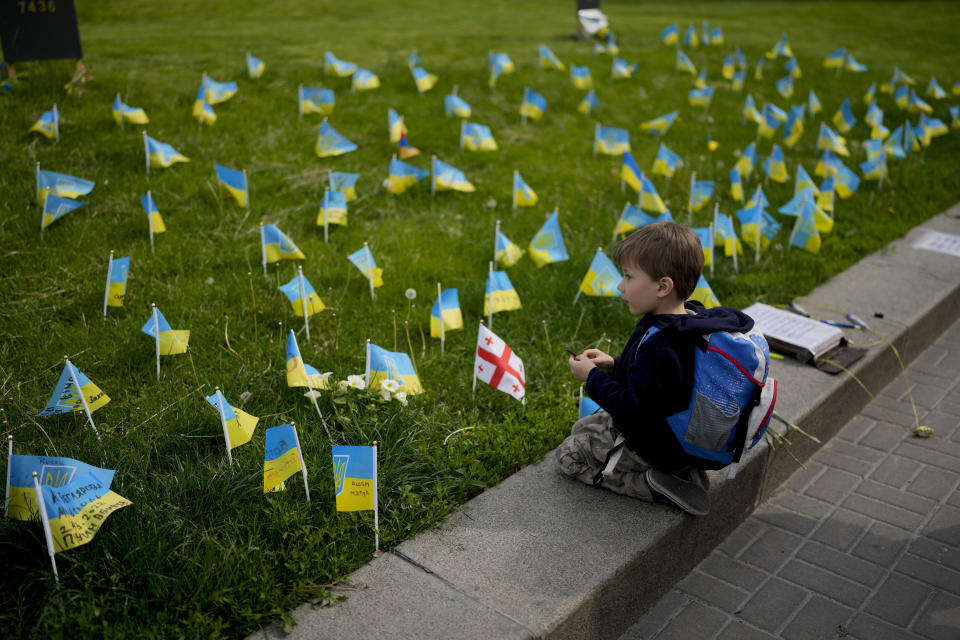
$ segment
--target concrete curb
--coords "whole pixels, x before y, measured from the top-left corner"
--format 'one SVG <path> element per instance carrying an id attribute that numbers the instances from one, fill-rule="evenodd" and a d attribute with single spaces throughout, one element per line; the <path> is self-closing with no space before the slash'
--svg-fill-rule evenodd
<path id="1" fill-rule="evenodd" d="M 467 503 L 436 530 L 419 535 L 350 575 L 352 580 L 367 586 L 336 606 L 316 609 L 304 604 L 291 614 L 298 624 L 288 636 L 276 624 L 253 636 L 259 638 L 562 638 L 617 638 L 636 618 L 687 573 L 797 467 L 782 449 L 771 450 L 763 443 L 746 456 L 735 479 L 727 480 L 723 472 L 711 474 L 711 515 L 693 518 L 669 507 L 645 503 L 598 490 L 560 476 L 553 452 Z M 957 258 L 911 247 L 926 228 L 960 235 L 960 203 L 811 292 L 807 310 L 831 318 L 822 308 L 834 307 L 856 313 L 893 342 L 908 363 L 960 315 L 960 270 Z M 773 361 L 772 372 L 782 387 L 776 410 L 825 442 L 870 400 L 847 375 L 831 376 L 794 361 Z M 874 346 L 852 369 L 868 388 L 877 390 L 901 372 L 896 358 L 886 346 Z M 791 452 L 803 461 L 820 446 L 802 437 L 791 437 Z M 853 343 L 874 339 L 863 331 L 848 331 Z M 899 421 L 909 425 L 913 421 L 895 407 Z M 872 318 L 875 311 L 884 313 L 882 321 Z"/>

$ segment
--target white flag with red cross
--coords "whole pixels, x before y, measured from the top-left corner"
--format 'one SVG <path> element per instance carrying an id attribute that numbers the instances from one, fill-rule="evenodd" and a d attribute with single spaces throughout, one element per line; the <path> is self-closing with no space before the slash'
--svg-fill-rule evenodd
<path id="1" fill-rule="evenodd" d="M 477 378 L 493 387 L 510 395 L 518 400 L 523 401 L 525 394 L 525 374 L 522 361 L 507 344 L 481 323 L 479 329 L 474 368 L 474 387 Z"/>

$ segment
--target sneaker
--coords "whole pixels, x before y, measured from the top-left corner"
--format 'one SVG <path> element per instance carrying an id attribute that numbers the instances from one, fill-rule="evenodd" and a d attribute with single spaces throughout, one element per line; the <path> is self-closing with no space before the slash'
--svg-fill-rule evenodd
<path id="1" fill-rule="evenodd" d="M 655 500 L 671 504 L 693 515 L 706 515 L 709 511 L 709 496 L 706 490 L 699 482 L 700 478 L 688 479 L 654 469 L 649 469 L 644 474 L 644 478 Z"/>

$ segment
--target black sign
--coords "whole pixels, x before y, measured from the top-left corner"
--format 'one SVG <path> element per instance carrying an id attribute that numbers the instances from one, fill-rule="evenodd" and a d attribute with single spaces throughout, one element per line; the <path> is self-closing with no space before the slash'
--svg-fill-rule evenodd
<path id="1" fill-rule="evenodd" d="M 33 60 L 72 59 L 83 59 L 74 4 L 73 0 L 0 0 L 0 37 L 4 59 L 8 63 Z"/>

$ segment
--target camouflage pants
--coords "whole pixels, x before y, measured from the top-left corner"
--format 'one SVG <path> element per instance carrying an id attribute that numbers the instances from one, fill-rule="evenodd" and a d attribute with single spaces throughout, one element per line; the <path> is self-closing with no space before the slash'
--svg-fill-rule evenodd
<path id="1" fill-rule="evenodd" d="M 561 471 L 566 475 L 577 479 L 588 484 L 593 484 L 595 477 L 602 469 L 619 433 L 613 426 L 613 420 L 609 413 L 599 412 L 576 421 L 571 430 L 571 434 L 561 444 L 558 449 L 558 460 Z M 625 445 L 619 459 L 611 474 L 604 476 L 602 486 L 614 492 L 652 502 L 652 496 L 642 474 L 651 466 Z"/>

